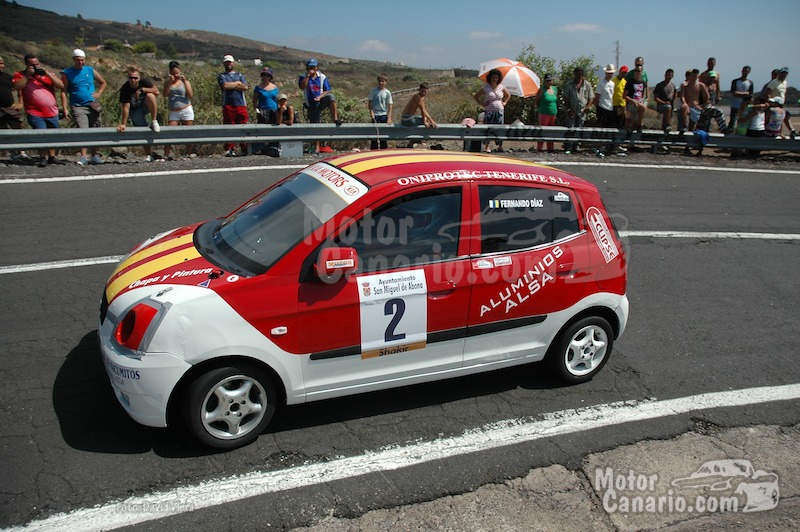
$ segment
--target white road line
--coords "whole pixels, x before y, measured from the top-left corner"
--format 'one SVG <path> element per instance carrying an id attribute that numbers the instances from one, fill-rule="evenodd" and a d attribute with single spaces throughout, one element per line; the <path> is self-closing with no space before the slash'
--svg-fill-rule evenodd
<path id="1" fill-rule="evenodd" d="M 660 418 L 717 408 L 743 406 L 800 399 L 800 383 L 778 386 L 709 393 L 667 400 L 626 401 L 550 413 L 539 419 L 509 419 L 482 426 L 458 436 L 365 452 L 361 455 L 305 465 L 283 470 L 245 474 L 130 498 L 97 506 L 54 515 L 11 530 L 115 529 L 199 509 L 221 505 L 256 496 L 324 483 L 371 473 L 396 470 L 437 460 L 604 427 Z"/>
<path id="2" fill-rule="evenodd" d="M 696 232 L 674 231 L 620 231 L 620 237 L 684 238 L 715 239 L 750 239 L 773 240 L 800 240 L 800 234 L 759 233 L 747 232 Z M 87 258 L 18 265 L 0 266 L 0 275 L 83 266 L 91 266 L 100 264 L 117 263 L 123 256 L 104 256 L 106 257 Z"/>
<path id="3" fill-rule="evenodd" d="M 304 168 L 309 165 L 277 165 L 271 166 L 229 167 L 225 168 L 209 169 L 176 170 L 172 171 L 153 171 L 111 174 L 83 175 L 59 177 L 41 178 L 22 178 L 0 179 L 0 185 L 11 184 L 42 183 L 51 183 L 115 179 L 142 177 L 164 177 L 180 175 L 216 173 L 217 172 L 224 173 L 244 171 L 271 170 L 300 169 Z"/>
<path id="4" fill-rule="evenodd" d="M 773 240 L 800 240 L 800 234 L 761 233 L 747 232 L 698 232 L 676 231 L 620 231 L 621 237 L 638 237 L 640 236 L 658 238 L 694 238 L 725 239 L 750 239 Z"/>
<path id="5" fill-rule="evenodd" d="M 178 175 L 197 174 L 220 172 L 228 172 L 283 169 L 301 169 L 309 165 L 295 165 L 258 166 L 218 168 L 166 171 L 153 171 L 110 174 L 84 175 L 42 178 L 38 177 L 25 177 L 5 179 L 0 179 L 0 185 L 11 184 L 44 183 L 51 183 L 144 177 L 165 177 Z M 560 161 L 538 161 L 538 164 L 557 167 L 564 166 L 598 166 L 669 170 L 684 170 L 707 171 L 738 173 L 759 173 L 795 175 L 800 174 L 800 170 L 790 170 L 747 168 L 735 168 L 715 166 L 692 166 L 670 165 L 634 164 L 603 162 Z M 702 173 L 695 177 L 704 177 Z M 630 177 L 639 177 L 634 175 Z"/>

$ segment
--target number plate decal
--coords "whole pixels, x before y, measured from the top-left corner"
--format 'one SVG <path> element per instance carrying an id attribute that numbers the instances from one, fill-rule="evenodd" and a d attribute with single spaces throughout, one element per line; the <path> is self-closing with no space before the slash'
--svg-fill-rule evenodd
<path id="1" fill-rule="evenodd" d="M 360 302 L 361 347 L 363 359 L 398 354 L 425 347 L 427 338 L 427 288 L 424 270 L 415 270 L 396 273 L 361 276 L 357 278 Z"/>

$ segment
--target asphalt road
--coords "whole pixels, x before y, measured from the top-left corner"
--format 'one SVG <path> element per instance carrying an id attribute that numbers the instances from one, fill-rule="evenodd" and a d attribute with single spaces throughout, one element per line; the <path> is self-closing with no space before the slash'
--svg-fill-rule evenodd
<path id="1" fill-rule="evenodd" d="M 136 176 L 137 165 L 128 177 L 82 181 L 9 182 L 0 184 L 0 223 L 5 228 L 0 263 L 0 289 L 2 293 L 0 352 L 0 464 L 5 480 L 0 488 L 0 527 L 19 525 L 73 510 L 248 473 L 274 472 L 378 452 L 383 449 L 445 439 L 511 419 L 536 419 L 547 414 L 622 401 L 666 400 L 704 393 L 800 383 L 794 335 L 800 310 L 800 282 L 797 275 L 800 239 L 700 237 L 662 238 L 638 236 L 628 238 L 630 321 L 607 366 L 591 383 L 559 388 L 535 365 L 448 381 L 285 408 L 254 445 L 220 454 L 195 445 L 181 428 L 164 430 L 142 427 L 131 421 L 114 400 L 96 348 L 96 324 L 101 290 L 114 265 L 102 264 L 15 273 L 9 266 L 124 254 L 140 241 L 159 231 L 227 213 L 291 169 L 269 167 L 150 176 Z M 526 475 L 531 468 L 559 464 L 575 469 L 583 456 L 639 440 L 668 438 L 698 427 L 799 423 L 800 401 L 791 400 L 744 407 L 716 408 L 560 435 L 287 490 L 163 518 L 154 512 L 136 529 L 282 529 L 313 524 L 330 513 L 347 516 L 469 491 L 488 483 Z M 624 166 L 563 166 L 596 184 L 623 231 L 745 232 L 799 235 L 800 171 L 716 171 L 691 168 L 638 168 L 631 163 Z M 285 164 L 283 160 L 248 159 L 238 165 Z M 48 176 L 68 176 L 76 168 L 46 169 Z M 89 169 L 94 174 L 121 172 L 119 168 Z M 223 160 L 209 160 L 196 166 L 228 164 Z M 175 504 L 192 508 L 192 501 L 176 499 Z M 166 163 L 146 170 L 170 170 Z M 12 180 L 13 168 L 0 179 Z"/>

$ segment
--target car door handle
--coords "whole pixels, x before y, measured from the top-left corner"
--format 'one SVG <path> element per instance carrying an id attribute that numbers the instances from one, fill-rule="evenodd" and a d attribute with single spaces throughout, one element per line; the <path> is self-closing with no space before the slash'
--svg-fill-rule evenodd
<path id="1" fill-rule="evenodd" d="M 434 285 L 428 287 L 428 297 L 432 299 L 437 299 L 448 296 L 454 292 L 456 288 L 456 282 L 451 280 L 440 283 L 437 283 Z"/>
<path id="2" fill-rule="evenodd" d="M 571 262 L 567 263 L 560 263 L 558 266 L 557 275 L 561 277 L 566 277 L 574 274 L 578 271 L 575 268 L 574 263 Z"/>

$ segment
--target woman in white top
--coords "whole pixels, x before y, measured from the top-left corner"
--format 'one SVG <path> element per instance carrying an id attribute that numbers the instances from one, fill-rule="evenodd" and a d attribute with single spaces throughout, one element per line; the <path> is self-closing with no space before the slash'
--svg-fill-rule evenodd
<path id="1" fill-rule="evenodd" d="M 499 70 L 493 69 L 487 75 L 486 79 L 487 83 L 472 96 L 476 102 L 484 108 L 484 124 L 504 124 L 504 108 L 510 99 L 510 94 L 506 88 L 501 84 L 502 76 Z M 502 141 L 496 139 L 497 151 L 503 153 Z M 485 152 L 490 153 L 489 145 L 490 141 L 484 141 L 483 147 Z"/>

